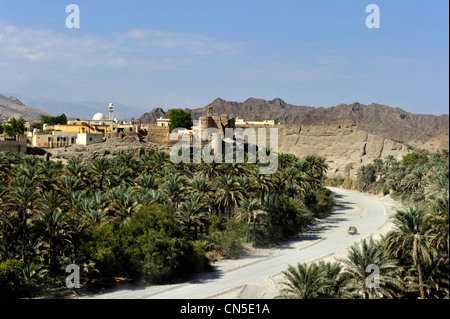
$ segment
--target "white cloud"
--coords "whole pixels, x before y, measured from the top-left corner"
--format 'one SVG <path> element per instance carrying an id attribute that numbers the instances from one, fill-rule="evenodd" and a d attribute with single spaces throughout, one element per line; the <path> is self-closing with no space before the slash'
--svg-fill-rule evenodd
<path id="1" fill-rule="evenodd" d="M 123 40 L 129 39 L 134 40 L 142 47 L 151 46 L 156 46 L 167 49 L 182 48 L 195 55 L 206 55 L 215 53 L 227 55 L 231 55 L 236 54 L 242 51 L 242 44 L 223 41 L 200 35 L 163 31 L 148 29 L 132 29 L 127 32 L 120 35 L 120 39 Z"/>
<path id="2" fill-rule="evenodd" d="M 127 32 L 119 34 L 112 40 L 92 36 L 57 32 L 50 29 L 37 29 L 26 27 L 10 25 L 0 22 L 0 66 L 6 63 L 10 65 L 19 65 L 23 63 L 36 67 L 42 67 L 54 69 L 63 68 L 72 70 L 78 68 L 146 68 L 152 70 L 171 70 L 184 69 L 191 66 L 197 55 L 219 54 L 224 55 L 237 54 L 241 49 L 241 45 L 217 40 L 205 36 L 147 29 L 132 29 Z M 176 59 L 165 57 L 166 51 L 178 48 L 184 50 L 185 54 Z"/>

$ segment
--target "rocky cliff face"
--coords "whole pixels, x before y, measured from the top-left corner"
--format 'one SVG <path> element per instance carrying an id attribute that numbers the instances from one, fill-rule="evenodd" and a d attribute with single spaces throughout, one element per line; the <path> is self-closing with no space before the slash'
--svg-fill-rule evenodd
<path id="1" fill-rule="evenodd" d="M 393 155 L 397 159 L 401 159 L 408 151 L 407 147 L 400 143 L 371 134 L 359 129 L 353 125 L 349 124 L 347 125 L 321 126 L 297 125 L 279 125 L 275 126 L 278 130 L 279 153 L 290 153 L 295 155 L 300 158 L 309 155 L 317 155 L 325 157 L 329 166 L 328 176 L 333 177 L 340 176 L 345 177 L 349 176 L 354 177 L 359 166 L 371 163 L 375 158 L 379 158 L 383 159 L 389 155 Z M 354 168 L 347 172 L 346 167 L 349 164 Z M 266 143 L 269 145 L 269 137 L 267 133 Z"/>

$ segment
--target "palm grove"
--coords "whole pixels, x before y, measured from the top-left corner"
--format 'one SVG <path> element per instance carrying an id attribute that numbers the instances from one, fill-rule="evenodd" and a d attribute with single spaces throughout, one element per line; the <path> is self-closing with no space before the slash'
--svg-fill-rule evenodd
<path id="1" fill-rule="evenodd" d="M 394 228 L 378 241 L 372 239 L 360 241 L 351 247 L 346 259 L 335 262 L 291 265 L 285 272 L 285 284 L 279 297 L 286 298 L 365 298 L 449 298 L 449 158 L 447 149 L 440 153 L 431 153 L 421 150 L 417 150 L 405 156 L 399 161 L 392 156 L 388 156 L 384 159 L 375 159 L 372 163 L 359 167 L 356 178 L 335 178 L 326 182 L 331 185 L 360 190 L 364 192 L 390 194 L 394 198 L 402 201 L 408 208 L 396 212 L 392 217 Z M 371 265 L 378 265 L 380 273 L 378 287 L 367 279 L 370 273 L 366 268 Z"/>
<path id="2" fill-rule="evenodd" d="M 94 288 L 112 284 L 119 277 L 146 284 L 169 282 L 190 273 L 210 270 L 210 261 L 219 255 L 228 258 L 237 258 L 242 251 L 245 241 L 254 245 L 267 245 L 302 232 L 318 216 L 330 212 L 334 202 L 329 191 L 322 186 L 327 167 L 324 158 L 310 155 L 301 160 L 291 155 L 279 154 L 279 169 L 275 175 L 258 175 L 258 164 L 221 163 L 173 164 L 165 151 L 137 156 L 125 153 L 111 159 L 97 158 L 87 163 L 72 157 L 65 166 L 59 161 L 46 161 L 18 153 L 0 153 L 0 299 L 31 295 L 63 285 L 66 276 L 65 267 L 71 263 L 80 266 L 82 285 Z"/>

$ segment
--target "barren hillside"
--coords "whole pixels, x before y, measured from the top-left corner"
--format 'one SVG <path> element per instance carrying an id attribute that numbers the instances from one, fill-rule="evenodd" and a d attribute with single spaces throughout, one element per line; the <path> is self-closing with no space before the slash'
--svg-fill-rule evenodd
<path id="1" fill-rule="evenodd" d="M 1 94 L 0 95 L 0 121 L 7 121 L 10 117 L 18 118 L 21 116 L 28 121 L 40 121 L 40 116 L 44 114 L 48 116 L 48 114 L 37 109 L 24 105 L 21 101 L 14 97 L 7 97 Z"/>
<path id="2" fill-rule="evenodd" d="M 268 101 L 261 99 L 250 98 L 243 102 L 231 102 L 218 98 L 207 106 L 198 109 L 185 109 L 192 114 L 194 119 L 206 114 L 207 107 L 212 106 L 216 115 L 227 114 L 247 120 L 255 120 L 272 119 L 281 124 L 314 125 L 326 126 L 339 124 L 344 125 L 356 125 L 359 129 L 384 138 L 399 140 L 410 143 L 423 142 L 431 138 L 449 126 L 449 118 L 447 114 L 439 116 L 409 113 L 401 109 L 373 103 L 369 105 L 364 105 L 357 102 L 349 105 L 343 104 L 327 108 L 317 108 L 305 106 L 297 106 L 289 104 L 278 98 Z M 169 111 L 164 112 L 160 107 L 149 113 L 145 113 L 140 119 L 142 123 L 154 123 L 158 117 L 167 117 Z"/>

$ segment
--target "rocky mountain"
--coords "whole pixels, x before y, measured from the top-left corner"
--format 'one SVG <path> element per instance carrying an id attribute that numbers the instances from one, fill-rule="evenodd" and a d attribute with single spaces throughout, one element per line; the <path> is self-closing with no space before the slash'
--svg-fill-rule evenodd
<path id="1" fill-rule="evenodd" d="M 14 97 L 7 97 L 1 94 L 0 95 L 0 121 L 7 121 L 10 117 L 18 118 L 21 116 L 28 121 L 39 121 L 41 115 L 48 115 L 48 114 L 37 109 L 28 106 L 22 103 L 21 101 Z"/>
<path id="2" fill-rule="evenodd" d="M 15 93 L 6 93 L 0 91 L 0 94 L 7 96 L 13 95 L 26 105 L 40 110 L 53 116 L 57 116 L 64 113 L 67 117 L 73 119 L 80 118 L 81 120 L 92 119 L 93 115 L 99 112 L 106 114 L 108 113 L 108 107 L 110 102 L 113 102 L 115 107 L 114 112 L 114 117 L 120 120 L 129 120 L 132 118 L 137 118 L 147 110 L 143 107 L 133 106 L 115 102 L 117 101 L 93 101 L 91 100 L 77 101 L 61 99 L 47 98 L 34 98 Z"/>
<path id="3" fill-rule="evenodd" d="M 417 147 L 418 148 L 423 148 L 429 150 L 433 152 L 441 151 L 444 149 L 449 149 L 449 127 L 447 127 L 439 132 L 434 136 L 422 143 L 417 143 L 413 145 Z"/>
<path id="4" fill-rule="evenodd" d="M 281 124 L 312 125 L 355 125 L 359 129 L 384 138 L 399 140 L 405 142 L 422 142 L 431 138 L 449 126 L 449 118 L 447 114 L 439 116 L 409 113 L 399 108 L 394 108 L 384 105 L 374 103 L 367 105 L 356 102 L 352 104 L 341 104 L 327 108 L 317 108 L 306 106 L 298 106 L 289 104 L 278 98 L 270 101 L 260 99 L 250 98 L 243 102 L 231 102 L 218 98 L 207 106 L 197 109 L 185 109 L 192 114 L 194 119 L 204 115 L 208 106 L 212 106 L 216 115 L 227 114 L 247 120 L 259 120 L 272 119 Z M 167 117 L 170 110 L 164 112 L 160 107 L 140 117 L 141 123 L 154 123 L 158 117 Z"/>

